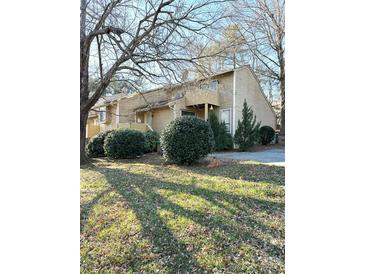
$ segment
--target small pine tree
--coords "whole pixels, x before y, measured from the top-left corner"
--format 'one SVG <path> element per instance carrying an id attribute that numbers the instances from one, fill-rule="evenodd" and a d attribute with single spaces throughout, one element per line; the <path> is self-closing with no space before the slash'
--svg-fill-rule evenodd
<path id="1" fill-rule="evenodd" d="M 234 138 L 234 142 L 238 145 L 240 150 L 245 152 L 248 148 L 253 146 L 258 139 L 259 133 L 260 123 L 256 123 L 256 115 L 253 114 L 253 112 L 252 108 L 248 106 L 248 105 L 245 99 L 243 106 L 242 113 L 242 121 L 238 119 L 238 125 L 235 134 Z"/>
<path id="2" fill-rule="evenodd" d="M 233 147 L 232 136 L 227 131 L 227 130 L 226 126 L 224 122 L 219 122 L 218 118 L 215 113 L 211 112 L 210 114 L 209 112 L 208 122 L 209 122 L 213 132 L 215 143 L 215 145 L 214 150 L 218 151 L 232 149 Z"/>
<path id="3" fill-rule="evenodd" d="M 227 131 L 227 127 L 224 121 L 220 123 L 219 128 L 219 136 L 220 146 L 220 150 L 229 150 L 233 148 L 233 142 L 231 134 L 228 132 Z"/>

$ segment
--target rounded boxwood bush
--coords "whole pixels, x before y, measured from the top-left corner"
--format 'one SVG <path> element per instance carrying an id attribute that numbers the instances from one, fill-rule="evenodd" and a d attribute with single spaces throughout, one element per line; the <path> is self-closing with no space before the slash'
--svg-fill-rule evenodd
<path id="1" fill-rule="evenodd" d="M 144 151 L 145 145 L 146 140 L 143 133 L 138 131 L 125 129 L 127 130 L 115 130 L 109 133 L 106 137 L 104 142 L 104 146 L 105 156 L 116 159 L 121 158 L 131 158 L 142 155 Z"/>
<path id="2" fill-rule="evenodd" d="M 275 136 L 275 132 L 273 128 L 269 126 L 262 126 L 259 130 L 259 135 L 261 144 L 264 145 L 265 145 L 273 141 Z"/>
<path id="3" fill-rule="evenodd" d="M 87 156 L 92 158 L 103 157 L 105 156 L 104 149 L 103 147 L 105 138 L 112 130 L 108 130 L 106 131 L 100 132 L 100 133 L 93 137 L 89 140 L 86 146 L 86 152 Z"/>
<path id="4" fill-rule="evenodd" d="M 146 139 L 145 148 L 145 153 L 157 151 L 157 149 L 160 143 L 160 136 L 157 132 L 153 131 L 147 131 L 149 132 L 145 132 L 144 135 Z"/>
<path id="5" fill-rule="evenodd" d="M 169 161 L 179 164 L 191 164 L 206 156 L 211 152 L 214 146 L 214 139 L 212 130 L 208 122 L 202 120 L 191 116 L 182 116 L 172 121 L 163 131 L 161 135 L 161 147 L 164 157 Z"/>

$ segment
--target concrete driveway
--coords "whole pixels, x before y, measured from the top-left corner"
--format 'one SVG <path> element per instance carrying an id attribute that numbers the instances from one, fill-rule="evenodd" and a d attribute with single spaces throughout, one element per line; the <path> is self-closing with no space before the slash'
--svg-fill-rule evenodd
<path id="1" fill-rule="evenodd" d="M 273 149 L 270 149 L 262 151 L 254 152 L 233 152 L 213 153 L 208 156 L 214 157 L 218 159 L 222 159 L 243 160 L 248 160 L 255 161 L 266 164 L 282 166 L 285 166 L 285 150 L 281 148 L 277 148 Z"/>

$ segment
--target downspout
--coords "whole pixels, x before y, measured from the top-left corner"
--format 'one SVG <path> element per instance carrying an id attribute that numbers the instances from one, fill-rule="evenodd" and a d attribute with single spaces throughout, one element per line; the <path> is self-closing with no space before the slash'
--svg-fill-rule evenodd
<path id="1" fill-rule="evenodd" d="M 116 116 L 116 127 L 119 128 L 120 120 L 120 111 L 119 100 L 117 100 L 116 109 L 116 114 L 119 116 Z"/>
<path id="2" fill-rule="evenodd" d="M 236 129 L 236 72 L 234 69 L 233 74 L 233 98 L 232 103 L 233 101 L 232 112 L 232 135 L 234 136 Z"/>

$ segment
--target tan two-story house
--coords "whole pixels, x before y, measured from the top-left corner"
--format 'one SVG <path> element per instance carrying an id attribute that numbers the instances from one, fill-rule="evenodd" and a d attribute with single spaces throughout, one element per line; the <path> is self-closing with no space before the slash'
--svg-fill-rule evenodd
<path id="1" fill-rule="evenodd" d="M 184 115 L 193 115 L 199 118 L 207 120 L 209 112 L 215 112 L 221 121 L 225 122 L 228 131 L 233 135 L 237 127 L 238 120 L 241 119 L 243 103 L 245 98 L 252 108 L 257 119 L 263 125 L 267 125 L 276 128 L 276 116 L 271 106 L 261 88 L 258 80 L 254 73 L 248 65 L 240 68 L 216 74 L 208 78 L 171 86 L 156 89 L 141 93 L 136 93 L 127 96 L 119 95 L 108 96 L 100 99 L 90 112 L 87 125 L 87 138 L 91 138 L 98 133 L 105 130 L 119 128 L 128 128 L 143 131 L 155 131 L 160 133 L 171 120 Z"/>

